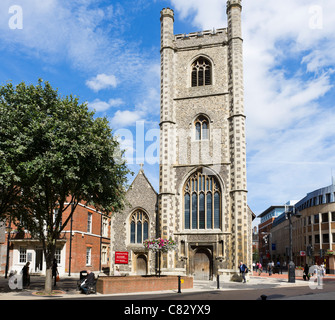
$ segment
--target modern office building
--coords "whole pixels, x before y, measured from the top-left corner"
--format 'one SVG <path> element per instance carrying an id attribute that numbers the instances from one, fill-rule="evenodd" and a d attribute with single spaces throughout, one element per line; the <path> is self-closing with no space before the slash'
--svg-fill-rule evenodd
<path id="1" fill-rule="evenodd" d="M 296 266 L 304 266 L 306 263 L 310 265 L 314 262 L 318 264 L 325 264 L 328 273 L 335 273 L 335 184 L 318 189 L 309 193 L 302 199 L 295 204 L 295 213 L 299 212 L 301 216 L 298 218 L 293 213 L 292 220 L 292 242 L 293 260 Z M 272 251 L 274 258 L 282 262 L 288 262 L 289 232 L 288 221 L 284 213 L 274 220 L 271 231 L 272 241 L 275 245 L 275 250 Z"/>

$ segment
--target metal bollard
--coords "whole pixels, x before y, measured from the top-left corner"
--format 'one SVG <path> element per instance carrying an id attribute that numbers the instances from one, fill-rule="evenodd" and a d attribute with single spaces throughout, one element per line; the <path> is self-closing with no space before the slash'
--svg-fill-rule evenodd
<path id="1" fill-rule="evenodd" d="M 217 275 L 217 289 L 220 289 L 220 275 Z"/>
<path id="2" fill-rule="evenodd" d="M 181 293 L 181 276 L 178 276 L 178 293 Z"/>

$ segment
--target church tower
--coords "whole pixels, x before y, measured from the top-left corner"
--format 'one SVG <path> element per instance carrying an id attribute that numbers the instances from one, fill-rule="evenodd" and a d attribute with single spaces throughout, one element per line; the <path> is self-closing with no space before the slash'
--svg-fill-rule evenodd
<path id="1" fill-rule="evenodd" d="M 241 23 L 242 0 L 229 0 L 227 4 L 228 28 L 215 29 L 187 34 L 174 35 L 174 11 L 168 7 L 161 11 L 161 98 L 160 143 L 160 180 L 158 202 L 158 217 L 157 221 L 158 235 L 167 239 L 171 237 L 178 243 L 178 250 L 162 254 L 162 272 L 166 274 L 173 273 L 192 275 L 197 279 L 209 279 L 218 274 L 231 274 L 237 272 L 239 261 L 243 261 L 250 267 L 252 262 L 251 243 L 251 229 L 252 217 L 247 205 L 246 166 L 246 150 L 243 75 L 243 61 Z"/>

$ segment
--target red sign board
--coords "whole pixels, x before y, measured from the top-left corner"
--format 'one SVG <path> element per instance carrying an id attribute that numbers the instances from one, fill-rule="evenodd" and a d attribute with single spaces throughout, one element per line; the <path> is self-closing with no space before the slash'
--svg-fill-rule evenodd
<path id="1" fill-rule="evenodd" d="M 306 252 L 304 251 L 300 251 L 300 256 L 306 256 Z"/>
<path id="2" fill-rule="evenodd" d="M 115 264 L 128 264 L 128 252 L 115 252 Z"/>

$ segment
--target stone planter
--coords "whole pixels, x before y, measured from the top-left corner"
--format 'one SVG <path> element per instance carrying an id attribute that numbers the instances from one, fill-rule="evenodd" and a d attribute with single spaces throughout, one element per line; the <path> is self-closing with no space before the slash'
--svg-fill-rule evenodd
<path id="1" fill-rule="evenodd" d="M 178 276 L 160 276 L 162 277 L 152 276 L 108 276 L 106 277 L 99 277 L 97 283 L 97 292 L 104 294 L 130 293 L 135 292 L 148 292 L 153 291 L 174 290 L 178 290 Z M 193 277 L 187 277 L 182 276 L 181 290 L 193 288 Z"/>
<path id="2" fill-rule="evenodd" d="M 303 277 L 303 270 L 299 269 L 296 269 L 295 272 L 295 276 L 298 277 Z"/>

